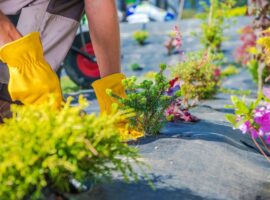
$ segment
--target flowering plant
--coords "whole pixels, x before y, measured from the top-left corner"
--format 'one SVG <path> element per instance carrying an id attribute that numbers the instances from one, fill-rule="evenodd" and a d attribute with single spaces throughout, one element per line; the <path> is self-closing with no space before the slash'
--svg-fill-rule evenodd
<path id="1" fill-rule="evenodd" d="M 207 52 L 203 52 L 199 51 L 201 52 L 196 52 L 190 53 L 186 55 L 184 60 L 175 66 L 170 68 L 172 76 L 179 79 L 179 89 L 183 98 L 183 104 L 187 107 L 191 106 L 199 100 L 211 97 L 212 95 L 216 93 L 220 81 L 221 75 L 221 70 L 218 63 L 221 57 L 218 54 L 214 55 Z M 190 104 L 189 102 L 194 99 L 194 103 Z"/>
<path id="2" fill-rule="evenodd" d="M 262 93 L 262 89 L 264 84 L 269 81 L 270 71 L 270 28 L 268 28 L 268 29 L 261 32 L 260 31 L 259 37 L 256 42 L 256 47 L 253 47 L 249 48 L 249 52 L 252 57 L 252 58 L 248 64 L 254 80 L 258 80 L 258 93 Z"/>
<path id="3" fill-rule="evenodd" d="M 235 60 L 243 65 L 246 65 L 251 58 L 251 56 L 249 52 L 248 51 L 249 48 L 257 46 L 256 45 L 256 43 L 257 37 L 255 33 L 253 28 L 249 25 L 241 29 L 240 32 L 241 35 L 240 40 L 242 41 L 242 45 L 238 47 L 235 49 L 234 54 Z"/>
<path id="4" fill-rule="evenodd" d="M 164 46 L 166 47 L 168 54 L 169 55 L 170 55 L 177 49 L 179 50 L 182 46 L 182 35 L 178 27 L 176 25 L 174 29 L 174 30 L 170 32 L 169 32 L 168 36 L 169 34 L 169 39 L 165 42 Z"/>
<path id="5" fill-rule="evenodd" d="M 180 121 L 191 122 L 195 122 L 199 120 L 196 116 L 192 115 L 188 110 L 188 109 L 183 106 L 181 98 L 177 98 L 176 100 L 172 102 L 170 106 L 166 109 L 165 114 L 165 116 L 168 121 L 175 122 Z"/>
<path id="6" fill-rule="evenodd" d="M 256 140 L 259 139 L 264 147 L 268 150 L 270 149 L 267 146 L 270 144 L 270 89 L 264 89 L 264 94 L 258 97 L 258 99 L 249 103 L 246 103 L 245 98 L 241 99 L 233 95 L 231 98 L 233 105 L 226 107 L 235 109 L 235 114 L 226 114 L 226 118 L 229 122 L 233 124 L 234 128 L 241 130 L 243 134 L 249 134 L 252 139 L 262 154 L 270 161 L 265 153 Z"/>
<path id="7" fill-rule="evenodd" d="M 170 105 L 166 110 L 165 112 L 165 116 L 168 121 L 175 122 L 180 121 L 191 122 L 195 122 L 199 120 L 198 118 L 190 114 L 187 107 L 185 107 L 181 98 L 179 97 L 177 97 Z M 180 82 L 179 78 L 175 78 L 169 82 L 170 86 L 168 90 L 166 91 L 167 95 L 172 96 L 176 94 L 178 94 L 178 96 L 181 96 L 180 86 Z"/>
<path id="8" fill-rule="evenodd" d="M 233 105 L 227 107 L 235 109 L 235 114 L 226 114 L 226 118 L 229 122 L 233 124 L 234 128 L 241 130 L 243 134 L 249 134 L 252 139 L 260 151 L 264 155 L 268 158 L 265 153 L 256 140 L 259 139 L 267 150 L 270 149 L 266 146 L 270 144 L 270 98 L 269 94 L 270 94 L 269 89 L 265 89 L 264 92 L 267 96 L 263 95 L 259 96 L 257 100 L 246 104 L 245 98 L 241 99 L 233 95 L 231 98 Z"/>
<path id="9" fill-rule="evenodd" d="M 252 26 L 248 26 L 242 29 L 242 34 L 241 39 L 244 44 L 237 48 L 235 52 L 235 57 L 237 61 L 247 65 L 254 81 L 258 83 L 258 93 L 262 93 L 262 90 L 264 83 L 268 82 L 270 73 L 269 52 L 270 43 L 268 42 L 270 37 L 270 30 L 269 32 L 270 21 L 269 17 L 270 3 L 268 0 L 264 0 L 256 1 L 252 0 L 250 3 L 249 13 L 257 16 L 254 18 Z"/>

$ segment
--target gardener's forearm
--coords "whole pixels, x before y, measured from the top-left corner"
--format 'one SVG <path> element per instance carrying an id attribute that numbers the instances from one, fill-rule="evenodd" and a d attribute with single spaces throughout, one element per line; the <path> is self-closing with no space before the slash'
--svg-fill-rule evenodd
<path id="1" fill-rule="evenodd" d="M 85 0 L 85 7 L 88 19 L 91 37 L 98 63 L 100 72 L 102 77 L 108 76 L 108 75 L 120 72 L 120 37 L 118 20 L 116 8 L 115 0 Z"/>
<path id="2" fill-rule="evenodd" d="M 21 35 L 17 29 L 15 27 L 4 14 L 0 11 L 0 47 L 8 43 L 18 39 L 22 36 Z"/>

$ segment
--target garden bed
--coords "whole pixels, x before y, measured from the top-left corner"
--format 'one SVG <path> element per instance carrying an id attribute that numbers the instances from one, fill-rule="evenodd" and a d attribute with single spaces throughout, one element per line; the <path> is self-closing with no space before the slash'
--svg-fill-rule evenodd
<path id="1" fill-rule="evenodd" d="M 230 95 L 219 93 L 211 100 L 202 101 L 197 107 L 190 109 L 193 114 L 202 120 L 194 124 L 182 122 L 168 123 L 159 135 L 140 139 L 131 144 L 139 149 L 144 161 L 152 167 L 147 173 L 157 189 L 153 190 L 145 180 L 137 183 L 127 184 L 120 178 L 116 176 L 113 183 L 104 185 L 98 185 L 90 192 L 74 198 L 82 200 L 87 199 L 105 200 L 114 199 L 118 200 L 157 199 L 161 200 L 176 199 L 270 199 L 270 181 L 268 177 L 270 170 L 268 161 L 261 155 L 248 135 L 241 134 L 239 130 L 233 130 L 225 118 L 225 114 L 233 113 L 233 109 L 227 109 L 223 106 L 230 104 Z M 176 63 L 179 55 L 167 56 L 161 40 L 165 33 L 173 28 L 175 23 L 148 24 L 150 35 L 149 43 L 142 48 L 138 47 L 131 37 L 132 33 L 138 29 L 139 25 L 132 26 L 128 25 L 122 25 L 123 61 L 124 72 L 130 75 L 140 75 L 149 70 L 158 71 L 158 64 L 162 62 Z M 257 88 L 250 75 L 245 69 L 241 69 L 240 73 L 224 80 L 221 86 L 231 89 L 251 90 L 248 100 L 255 98 Z M 223 49 L 228 60 L 232 61 L 232 54 L 234 47 L 240 44 L 237 29 L 250 22 L 250 18 L 239 18 L 237 23 L 225 32 L 226 36 L 230 35 L 230 40 L 224 43 Z M 179 28 L 183 30 L 184 46 L 188 47 L 186 51 L 200 49 L 198 39 L 189 37 L 190 31 L 197 31 L 199 21 L 195 20 L 182 21 Z M 139 72 L 132 72 L 128 66 L 134 61 L 145 65 L 145 71 Z M 88 112 L 96 111 L 97 105 L 95 99 L 89 108 Z M 164 49 L 158 52 L 154 49 Z M 159 31 L 164 29 L 164 33 Z"/>

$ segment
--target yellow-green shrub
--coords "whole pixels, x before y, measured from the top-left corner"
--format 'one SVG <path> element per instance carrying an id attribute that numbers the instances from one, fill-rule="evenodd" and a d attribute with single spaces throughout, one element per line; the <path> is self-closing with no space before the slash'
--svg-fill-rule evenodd
<path id="1" fill-rule="evenodd" d="M 146 40 L 149 36 L 149 33 L 146 31 L 140 30 L 142 31 L 136 31 L 133 33 L 133 37 L 135 41 L 138 41 L 136 42 L 140 45 L 144 45 Z"/>
<path id="2" fill-rule="evenodd" d="M 188 53 L 183 61 L 172 67 L 170 69 L 172 77 L 177 78 L 181 81 L 180 88 L 181 93 L 183 98 L 183 103 L 187 106 L 189 106 L 189 100 L 195 100 L 195 102 L 202 99 L 206 99 L 212 97 L 217 91 L 220 82 L 221 74 L 219 67 L 222 58 L 222 54 L 214 54 L 207 52 L 201 51 L 197 51 L 199 52 L 194 52 Z"/>
<path id="3" fill-rule="evenodd" d="M 121 118 L 119 114 L 115 114 L 110 116 L 97 116 L 94 114 L 84 114 L 81 112 L 87 105 L 86 101 L 81 98 L 77 107 L 70 107 L 70 99 L 61 110 L 56 110 L 52 108 L 51 103 L 37 107 L 35 106 L 13 106 L 14 117 L 10 119 L 5 120 L 5 124 L 0 126 L 0 139 L 1 143 L 0 148 L 0 200 L 18 200 L 23 199 L 26 195 L 30 197 L 29 199 L 39 199 L 41 195 L 41 188 L 48 187 L 60 192 L 69 190 L 68 183 L 70 178 L 74 178 L 80 182 L 86 179 L 95 180 L 106 177 L 111 178 L 113 172 L 120 172 L 126 180 L 138 177 L 132 168 L 131 162 L 139 164 L 137 151 L 121 141 L 118 130 L 114 125 Z"/>
<path id="4" fill-rule="evenodd" d="M 237 7 L 226 10 L 225 13 L 226 17 L 229 18 L 234 17 L 245 16 L 247 11 L 247 7 L 245 6 L 240 6 L 242 7 Z"/>

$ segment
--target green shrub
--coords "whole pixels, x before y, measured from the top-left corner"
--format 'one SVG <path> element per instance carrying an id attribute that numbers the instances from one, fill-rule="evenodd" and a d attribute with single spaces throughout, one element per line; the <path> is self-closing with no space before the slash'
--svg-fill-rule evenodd
<path id="1" fill-rule="evenodd" d="M 224 28 L 225 28 L 224 24 L 224 20 L 229 17 L 227 14 L 228 12 L 232 7 L 235 3 L 235 1 L 233 0 L 227 0 L 223 1 L 215 0 L 210 0 L 210 7 L 207 6 L 207 4 L 203 2 L 202 4 L 205 10 L 205 13 L 201 14 L 200 17 L 203 21 L 201 25 L 201 27 L 202 33 L 200 37 L 201 39 L 201 43 L 204 45 L 205 49 L 209 49 L 213 52 L 217 52 L 221 50 L 221 47 L 222 43 L 225 39 L 223 32 Z"/>
<path id="2" fill-rule="evenodd" d="M 238 74 L 239 73 L 239 69 L 238 69 L 234 66 L 232 65 L 230 65 L 228 66 L 222 70 L 221 75 L 221 77 L 228 77 L 232 75 Z"/>
<path id="3" fill-rule="evenodd" d="M 226 14 L 226 17 L 231 18 L 229 17 L 234 17 L 245 16 L 247 11 L 247 7 L 245 6 L 242 6 L 233 8 L 227 10 L 225 14 Z"/>
<path id="4" fill-rule="evenodd" d="M 106 178 L 111 178 L 113 172 L 120 172 L 126 180 L 137 179 L 137 174 L 133 171 L 132 164 L 139 164 L 137 151 L 121 141 L 118 130 L 114 125 L 121 117 L 117 114 L 106 116 L 97 116 L 94 114 L 82 114 L 81 110 L 85 108 L 87 104 L 85 100 L 81 98 L 77 107 L 70 107 L 70 99 L 59 112 L 51 107 L 51 103 L 37 107 L 31 106 L 12 106 L 14 114 L 13 118 L 5 120 L 5 124 L 0 126 L 0 138 L 1 142 L 0 149 L 0 200 L 21 200 L 27 196 L 31 199 L 40 199 L 42 188 L 48 187 L 59 192 L 69 191 L 69 179 L 73 178 L 79 181 L 87 179 L 94 181 Z"/>
<path id="5" fill-rule="evenodd" d="M 220 58 L 218 54 L 214 55 L 209 53 L 203 52 L 195 52 L 187 54 L 185 60 L 181 62 L 175 66 L 170 68 L 172 77 L 176 78 L 177 76 L 181 82 L 180 88 L 184 103 L 187 107 L 191 99 L 195 100 L 195 102 L 199 100 L 209 98 L 213 96 L 217 91 L 221 75 L 220 70 L 218 66 L 215 62 L 219 60 Z"/>
<path id="6" fill-rule="evenodd" d="M 76 85 L 68 76 L 62 76 L 60 80 L 62 91 L 65 95 L 66 94 L 74 92 L 78 92 L 81 89 L 80 86 Z"/>
<path id="7" fill-rule="evenodd" d="M 252 59 L 249 61 L 248 66 L 250 72 L 252 76 L 254 81 L 258 82 L 258 94 L 262 93 L 262 90 L 265 83 L 269 82 L 270 78 L 270 37 L 269 32 L 270 34 L 270 28 L 266 29 L 268 30 L 265 30 L 259 34 L 259 37 L 256 42 L 256 47 L 252 47 L 248 49 L 248 52 L 252 55 Z"/>
<path id="8" fill-rule="evenodd" d="M 130 122 L 131 126 L 138 130 L 143 132 L 147 135 L 154 135 L 158 134 L 166 121 L 166 117 L 164 115 L 165 111 L 176 97 L 174 96 L 167 96 L 165 93 L 170 86 L 164 74 L 164 70 L 166 69 L 166 65 L 161 65 L 161 69 L 160 72 L 154 75 L 154 81 L 150 80 L 144 80 L 143 82 L 137 83 L 137 77 L 131 77 L 123 80 L 123 84 L 127 92 L 127 98 L 122 98 L 112 93 L 111 90 L 108 90 L 108 94 L 119 100 L 120 108 L 124 110 L 131 109 L 135 112 L 135 116 L 130 118 Z"/>
<path id="9" fill-rule="evenodd" d="M 219 92 L 226 94 L 233 95 L 245 95 L 247 96 L 251 94 L 251 91 L 250 90 L 236 89 L 221 88 L 220 87 Z"/>
<path id="10" fill-rule="evenodd" d="M 140 45 L 144 45 L 147 38 L 149 37 L 149 33 L 146 31 L 140 30 L 142 31 L 137 31 L 133 33 L 133 37 L 136 42 Z"/>
<path id="11" fill-rule="evenodd" d="M 134 71 L 139 71 L 143 70 L 143 66 L 142 68 L 138 63 L 133 63 L 130 67 L 131 70 Z"/>

